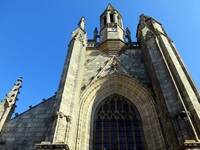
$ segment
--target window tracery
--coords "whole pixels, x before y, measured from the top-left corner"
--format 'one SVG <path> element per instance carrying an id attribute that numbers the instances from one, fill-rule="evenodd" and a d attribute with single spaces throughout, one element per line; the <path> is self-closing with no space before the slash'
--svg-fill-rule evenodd
<path id="1" fill-rule="evenodd" d="M 134 105 L 128 100 L 124 97 L 116 94 L 113 94 L 105 99 L 100 105 L 97 109 L 95 113 L 94 127 L 93 148 L 95 150 L 141 150 L 143 149 L 140 128 L 140 123 L 138 114 L 136 113 Z"/>

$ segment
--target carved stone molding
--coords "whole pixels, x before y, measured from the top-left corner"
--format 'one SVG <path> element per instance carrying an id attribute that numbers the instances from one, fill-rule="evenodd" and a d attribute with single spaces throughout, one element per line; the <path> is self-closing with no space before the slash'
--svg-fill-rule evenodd
<path id="1" fill-rule="evenodd" d="M 200 142 L 196 142 L 193 140 L 186 140 L 181 147 L 180 150 L 195 150 L 200 149 Z"/>
<path id="2" fill-rule="evenodd" d="M 67 144 L 61 143 L 57 143 L 53 144 L 49 142 L 42 142 L 38 144 L 35 144 L 35 146 L 36 150 L 47 149 L 56 149 L 69 150 L 69 148 Z"/>
<path id="3" fill-rule="evenodd" d="M 58 110 L 55 115 L 60 118 L 66 118 L 67 123 L 68 122 L 71 122 L 71 116 L 66 115 L 62 112 L 58 112 Z"/>
<path id="4" fill-rule="evenodd" d="M 151 31 L 147 31 L 145 37 L 145 41 L 147 41 L 153 37 L 154 39 L 155 37 L 155 36 Z"/>

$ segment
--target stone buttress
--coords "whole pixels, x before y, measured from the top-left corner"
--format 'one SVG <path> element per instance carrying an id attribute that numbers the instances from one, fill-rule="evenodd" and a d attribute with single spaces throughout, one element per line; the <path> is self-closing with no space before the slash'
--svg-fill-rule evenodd
<path id="1" fill-rule="evenodd" d="M 146 65 L 150 74 L 149 73 L 152 83 L 152 87 L 155 93 L 155 100 L 157 105 L 158 111 L 159 116 L 163 127 L 163 134 L 165 138 L 167 149 L 178 149 L 181 145 L 183 149 L 188 148 L 199 147 L 199 138 L 200 134 L 199 130 L 200 108 L 199 101 L 200 99 L 198 90 L 195 86 L 174 45 L 172 41 L 168 36 L 160 23 L 152 18 L 142 15 L 141 14 L 140 21 L 138 26 L 137 37 L 139 42 L 143 50 L 145 58 Z"/>

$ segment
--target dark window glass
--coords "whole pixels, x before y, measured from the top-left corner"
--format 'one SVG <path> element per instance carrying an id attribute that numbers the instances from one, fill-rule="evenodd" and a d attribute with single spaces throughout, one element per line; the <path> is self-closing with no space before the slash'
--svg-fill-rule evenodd
<path id="1" fill-rule="evenodd" d="M 104 106 L 104 111 L 107 112 L 108 110 L 108 103 L 105 103 Z"/>
<path id="2" fill-rule="evenodd" d="M 123 111 L 122 110 L 122 104 L 120 99 L 118 100 L 117 101 L 117 107 L 119 112 Z"/>
<path id="3" fill-rule="evenodd" d="M 127 111 L 129 110 L 129 106 L 126 101 L 124 104 L 124 110 Z"/>
<path id="4" fill-rule="evenodd" d="M 140 124 L 138 119 L 139 117 L 130 101 L 128 101 L 125 97 L 115 94 L 111 96 L 106 98 L 100 105 L 97 110 L 95 116 L 96 120 L 94 120 L 94 138 L 93 140 L 94 150 L 101 150 L 105 148 L 107 149 L 105 150 L 119 150 L 117 149 L 124 150 L 133 150 L 136 146 L 137 150 L 141 150 L 143 149 L 140 131 Z"/>
<path id="5" fill-rule="evenodd" d="M 113 14 L 110 14 L 110 22 L 114 22 Z"/>
<path id="6" fill-rule="evenodd" d="M 96 145 L 96 149 L 101 149 L 102 148 L 102 144 L 101 143 L 97 143 Z"/>
<path id="7" fill-rule="evenodd" d="M 107 21 L 106 16 L 102 19 L 104 19 L 104 25 L 106 25 Z"/>
<path id="8" fill-rule="evenodd" d="M 113 100 L 112 99 L 110 104 L 111 110 L 111 112 L 114 113 L 115 109 L 115 101 Z"/>

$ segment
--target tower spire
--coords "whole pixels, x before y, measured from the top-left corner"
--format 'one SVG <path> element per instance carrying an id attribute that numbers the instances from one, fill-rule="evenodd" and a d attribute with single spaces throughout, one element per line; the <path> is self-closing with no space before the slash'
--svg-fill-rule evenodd
<path id="1" fill-rule="evenodd" d="M 84 29 L 84 28 L 86 24 L 85 19 L 82 15 L 80 22 L 79 20 L 78 26 L 82 29 Z"/>
<path id="2" fill-rule="evenodd" d="M 100 44 L 101 42 L 100 48 L 101 50 L 109 55 L 113 56 L 114 55 L 118 55 L 118 51 L 119 52 L 117 49 L 121 48 L 124 46 L 125 42 L 124 29 L 123 30 L 122 18 L 121 14 L 109 3 L 102 15 L 100 17 Z M 120 45 L 120 47 L 117 46 Z M 114 43 L 113 41 L 114 39 Z"/>
<path id="3" fill-rule="evenodd" d="M 16 83 L 15 83 L 13 88 L 12 88 L 8 94 L 6 94 L 6 98 L 0 103 L 0 133 L 2 129 L 2 128 L 7 121 L 8 120 L 10 119 L 13 113 L 15 108 L 15 104 L 17 99 L 18 93 L 19 95 L 19 89 L 23 86 L 21 86 L 23 77 L 20 77 Z"/>
<path id="4" fill-rule="evenodd" d="M 105 10 L 105 11 L 110 10 L 117 10 L 111 5 L 113 4 L 109 3 L 106 9 Z"/>

